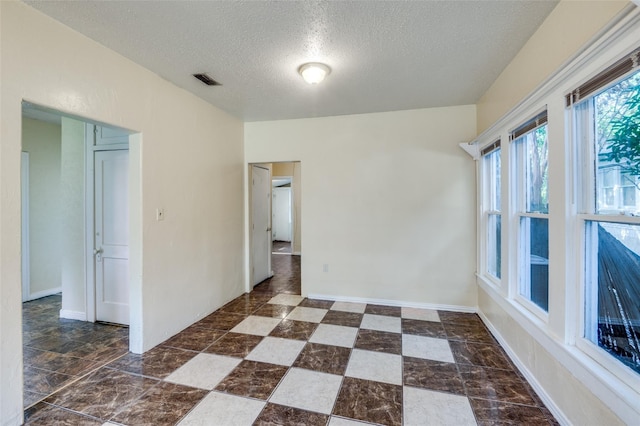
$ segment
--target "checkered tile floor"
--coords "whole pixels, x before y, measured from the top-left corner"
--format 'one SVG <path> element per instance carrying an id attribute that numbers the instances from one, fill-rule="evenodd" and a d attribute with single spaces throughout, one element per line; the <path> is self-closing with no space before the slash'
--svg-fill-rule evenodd
<path id="1" fill-rule="evenodd" d="M 59 391 L 27 411 L 30 424 L 142 425 L 216 425 L 289 424 L 338 426 L 370 424 L 397 425 L 556 424 L 554 418 L 512 364 L 476 315 L 441 311 L 316 300 L 285 294 L 274 296 L 254 292 L 242 296 L 143 355 L 128 354 Z"/>

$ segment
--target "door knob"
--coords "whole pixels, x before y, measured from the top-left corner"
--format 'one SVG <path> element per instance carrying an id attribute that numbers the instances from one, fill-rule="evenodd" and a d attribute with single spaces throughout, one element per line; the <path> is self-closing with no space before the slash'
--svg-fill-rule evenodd
<path id="1" fill-rule="evenodd" d="M 266 232 L 270 232 L 272 229 L 273 228 L 269 227 L 266 229 Z"/>
<path id="2" fill-rule="evenodd" d="M 96 259 L 96 262 L 101 262 L 103 250 L 104 249 L 100 248 L 98 249 L 94 249 L 94 255 Z"/>

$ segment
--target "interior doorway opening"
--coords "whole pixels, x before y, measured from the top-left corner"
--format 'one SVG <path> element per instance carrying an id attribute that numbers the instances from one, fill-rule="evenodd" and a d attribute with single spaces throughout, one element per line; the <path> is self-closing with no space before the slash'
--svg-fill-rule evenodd
<path id="1" fill-rule="evenodd" d="M 249 164 L 249 264 L 249 280 L 251 289 L 293 294 L 301 294 L 300 272 L 302 239 L 301 234 L 301 162 L 273 162 Z M 264 271 L 265 258 L 268 263 L 268 274 L 261 274 L 255 271 Z M 288 278 L 292 276 L 297 276 L 296 281 Z"/>
<path id="2" fill-rule="evenodd" d="M 131 163 L 128 157 L 130 131 L 68 115 L 23 101 L 22 110 L 21 203 L 22 227 L 22 281 L 23 319 L 24 403 L 25 408 L 36 403 L 55 391 L 99 366 L 127 353 L 130 346 L 129 323 L 135 324 L 137 316 L 131 315 L 129 291 L 129 243 L 131 232 L 127 219 L 141 206 L 129 205 L 130 191 L 129 172 L 139 170 L 139 164 Z M 99 306 L 105 301 L 117 302 L 120 308 L 120 317 L 100 314 Z"/>

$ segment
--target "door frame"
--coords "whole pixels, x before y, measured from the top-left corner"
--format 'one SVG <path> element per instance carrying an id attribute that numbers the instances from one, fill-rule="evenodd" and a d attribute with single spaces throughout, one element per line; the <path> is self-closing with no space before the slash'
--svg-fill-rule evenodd
<path id="1" fill-rule="evenodd" d="M 30 185 L 30 156 L 29 152 L 22 151 L 21 154 L 21 257 L 22 279 L 22 302 L 30 300 L 31 291 L 30 290 L 30 209 L 29 199 L 30 195 L 29 189 Z"/>
<path id="2" fill-rule="evenodd" d="M 96 140 L 98 126 L 87 122 L 85 126 L 85 241 L 85 290 L 86 320 L 90 322 L 96 322 L 96 286 L 95 263 L 95 255 L 94 251 L 95 243 L 95 156 L 95 151 L 125 150 L 129 151 L 129 142 L 119 141 L 113 144 L 97 145 Z M 131 168 L 131 155 L 129 158 L 129 168 Z M 131 313 L 131 299 L 129 302 L 129 309 Z M 130 181 L 128 189 L 130 193 L 131 183 Z M 128 212 L 131 216 L 131 205 Z M 131 197 L 131 193 L 127 196 Z M 131 262 L 131 254 L 129 260 Z"/>
<path id="3" fill-rule="evenodd" d="M 253 280 L 252 271 L 251 222 L 251 212 L 252 206 L 251 202 L 252 192 L 252 165 L 262 165 L 286 162 L 299 163 L 300 170 L 297 185 L 300 185 L 300 198 L 297 202 L 302 204 L 303 195 L 302 192 L 302 161 L 295 159 L 282 159 L 284 160 L 262 161 L 245 161 L 244 185 L 245 205 L 244 213 L 245 231 L 245 259 L 244 263 L 245 277 L 245 292 L 251 292 L 253 288 L 252 283 Z M 293 252 L 295 240 L 295 227 L 292 231 L 292 254 L 301 255 L 300 251 L 297 253 Z M 295 203 L 295 194 L 292 181 L 292 204 Z M 294 224 L 302 219 L 296 216 L 294 208 Z M 301 282 L 302 294 L 305 294 L 304 289 L 304 282 Z M 304 231 L 301 227 L 300 233 L 301 240 Z M 303 206 L 301 205 L 301 215 Z"/>
<path id="4" fill-rule="evenodd" d="M 272 186 L 271 182 L 272 174 L 272 169 L 270 163 L 248 163 L 248 170 L 248 241 L 248 273 L 247 292 L 250 292 L 254 286 L 254 276 L 253 235 L 253 167 L 256 166 L 267 170 L 269 174 L 269 179 L 268 177 L 270 191 L 268 211 L 267 215 L 269 224 L 268 227 L 272 229 L 272 203 L 271 196 Z M 269 245 L 267 256 L 267 268 L 269 272 L 269 276 L 273 276 L 271 257 L 272 248 L 271 231 L 269 231 L 268 241 Z"/>

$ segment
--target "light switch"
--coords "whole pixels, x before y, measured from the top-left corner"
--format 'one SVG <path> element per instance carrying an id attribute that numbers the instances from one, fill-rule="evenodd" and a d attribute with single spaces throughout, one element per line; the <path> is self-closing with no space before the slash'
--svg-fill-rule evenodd
<path id="1" fill-rule="evenodd" d="M 163 208 L 157 208 L 156 211 L 156 217 L 157 221 L 163 221 L 165 218 L 165 212 Z"/>

